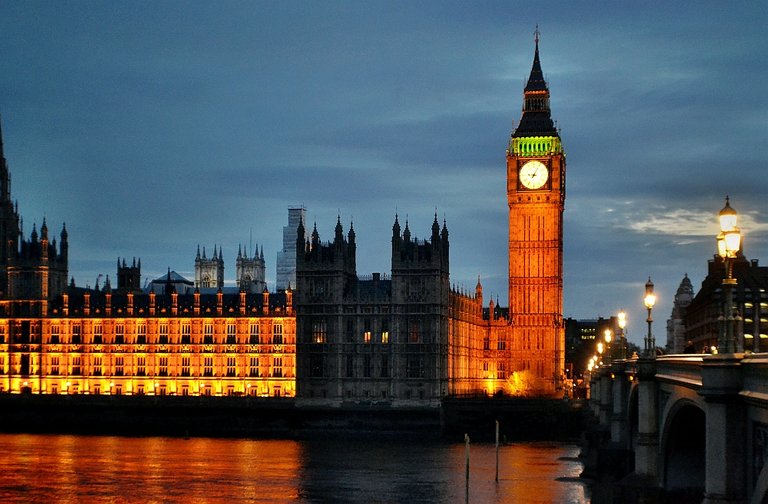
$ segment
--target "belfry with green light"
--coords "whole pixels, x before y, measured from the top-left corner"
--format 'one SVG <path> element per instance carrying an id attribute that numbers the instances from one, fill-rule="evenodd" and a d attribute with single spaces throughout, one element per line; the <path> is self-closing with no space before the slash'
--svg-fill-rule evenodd
<path id="1" fill-rule="evenodd" d="M 535 388 L 544 393 L 561 396 L 564 374 L 563 275 L 563 216 L 565 196 L 565 156 L 559 133 L 551 117 L 549 89 L 543 75 L 539 55 L 539 29 L 535 33 L 535 50 L 532 68 L 523 93 L 522 116 L 510 139 L 507 150 L 507 189 L 509 213 L 509 312 L 512 355 L 510 369 L 515 372 L 528 372 L 535 381 Z"/>

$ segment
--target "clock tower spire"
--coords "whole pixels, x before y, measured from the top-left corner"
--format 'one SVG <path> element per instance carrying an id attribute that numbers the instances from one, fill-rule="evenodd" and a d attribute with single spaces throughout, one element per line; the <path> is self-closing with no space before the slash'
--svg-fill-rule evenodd
<path id="1" fill-rule="evenodd" d="M 535 34 L 535 49 L 532 69 L 523 93 L 522 117 L 511 137 L 507 152 L 507 189 L 509 213 L 509 300 L 512 341 L 511 369 L 515 371 L 528 371 L 534 379 L 534 386 L 540 393 L 561 394 L 564 363 L 563 288 L 563 215 L 565 196 L 565 156 L 557 129 L 551 117 L 548 87 L 543 75 L 539 55 L 539 34 L 537 26 Z"/>

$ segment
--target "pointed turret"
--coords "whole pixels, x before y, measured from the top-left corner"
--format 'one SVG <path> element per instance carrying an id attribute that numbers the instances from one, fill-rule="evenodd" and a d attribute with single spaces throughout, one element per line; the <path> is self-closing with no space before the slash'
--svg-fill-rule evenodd
<path id="1" fill-rule="evenodd" d="M 337 215 L 337 222 L 335 228 L 334 244 L 339 245 L 343 244 L 343 228 L 340 222 L 340 215 Z"/>
<path id="2" fill-rule="evenodd" d="M 395 221 L 393 225 L 393 238 L 400 238 L 400 234 L 401 230 L 398 218 L 398 216 L 396 213 L 395 220 Z"/>
<path id="3" fill-rule="evenodd" d="M 65 222 L 62 225 L 62 230 L 60 234 L 61 241 L 60 242 L 60 255 L 62 259 L 66 262 L 68 257 L 68 234 Z"/>
<path id="4" fill-rule="evenodd" d="M 10 195 L 10 173 L 4 155 L 2 129 L 1 120 L 0 123 L 0 204 L 6 204 L 11 202 Z"/>
<path id="5" fill-rule="evenodd" d="M 318 231 L 317 230 L 316 221 L 314 224 L 313 231 L 311 236 L 312 240 L 312 244 L 313 248 L 319 245 L 319 240 L 320 240 Z"/>
<path id="6" fill-rule="evenodd" d="M 541 67 L 539 56 L 539 32 L 537 27 L 535 34 L 535 52 L 531 71 L 524 92 L 524 98 L 523 115 L 512 137 L 549 136 L 558 137 L 558 132 L 550 116 L 549 91 Z"/>
<path id="7" fill-rule="evenodd" d="M 539 57 L 539 49 L 538 45 L 539 41 L 539 32 L 537 27 L 535 33 L 535 53 L 531 72 L 524 91 L 548 91 L 547 85 L 544 79 Z"/>
<path id="8" fill-rule="evenodd" d="M 356 234 L 354 230 L 353 222 L 351 220 L 350 224 L 350 228 L 348 234 L 348 241 L 350 245 L 354 245 L 355 242 Z"/>

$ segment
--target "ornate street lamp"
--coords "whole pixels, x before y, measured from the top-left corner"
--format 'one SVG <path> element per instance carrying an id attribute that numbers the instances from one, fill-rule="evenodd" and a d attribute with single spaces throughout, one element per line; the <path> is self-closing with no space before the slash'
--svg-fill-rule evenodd
<path id="1" fill-rule="evenodd" d="M 654 293 L 654 285 L 649 275 L 649 278 L 645 285 L 645 292 L 644 303 L 648 312 L 647 322 L 648 326 L 648 333 L 645 339 L 645 357 L 655 357 L 655 339 L 652 334 L 652 309 L 656 301 L 656 296 Z"/>
<path id="2" fill-rule="evenodd" d="M 626 352 L 627 348 L 624 328 L 626 327 L 626 314 L 622 309 L 618 314 L 618 324 L 620 331 L 620 359 L 626 359 Z"/>
<path id="3" fill-rule="evenodd" d="M 607 328 L 604 331 L 604 339 L 606 347 L 606 352 L 612 362 L 614 355 L 613 348 L 611 344 L 612 336 L 612 331 Z"/>
<path id="4" fill-rule="evenodd" d="M 717 243 L 718 255 L 723 259 L 725 270 L 725 277 L 722 283 L 725 299 L 724 315 L 726 324 L 725 337 L 718 338 L 718 353 L 736 353 L 736 340 L 734 332 L 733 288 L 737 285 L 737 281 L 733 276 L 733 262 L 740 250 L 741 240 L 740 230 L 737 226 L 738 213 L 730 206 L 728 196 L 726 196 L 725 207 L 719 212 L 720 232 L 717 236 Z"/>

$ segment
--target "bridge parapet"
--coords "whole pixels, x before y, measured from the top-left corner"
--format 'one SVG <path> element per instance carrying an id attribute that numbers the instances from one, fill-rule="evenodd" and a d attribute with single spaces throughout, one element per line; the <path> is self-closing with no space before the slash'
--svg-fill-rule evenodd
<path id="1" fill-rule="evenodd" d="M 742 360 L 743 376 L 743 387 L 741 395 L 750 402 L 755 403 L 764 408 L 768 407 L 768 374 L 768 354 L 749 354 Z"/>
<path id="2" fill-rule="evenodd" d="M 656 380 L 698 390 L 702 385 L 702 368 L 703 356 L 699 355 L 670 355 L 656 358 Z"/>

